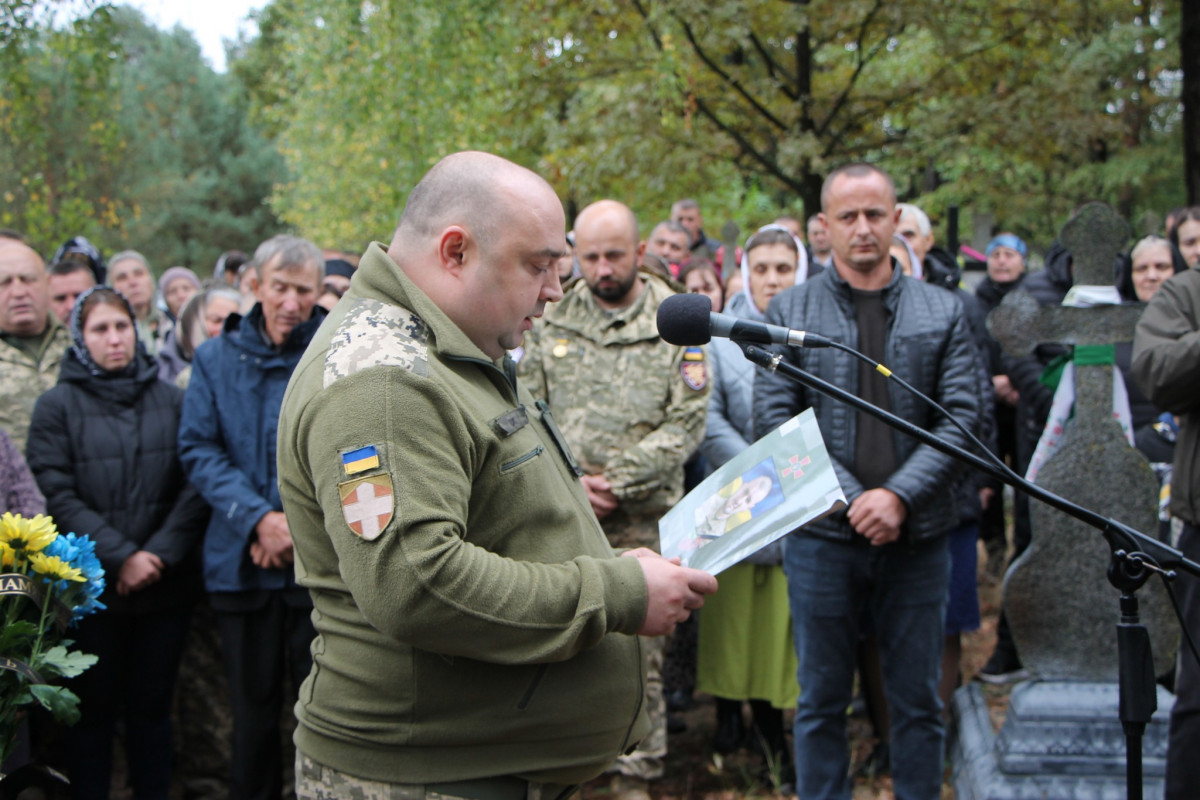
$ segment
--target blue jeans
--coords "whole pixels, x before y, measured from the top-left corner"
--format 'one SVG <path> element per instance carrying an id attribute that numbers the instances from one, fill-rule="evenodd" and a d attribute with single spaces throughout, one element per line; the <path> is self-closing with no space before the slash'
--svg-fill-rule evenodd
<path id="1" fill-rule="evenodd" d="M 785 562 L 798 663 L 799 700 L 794 724 L 797 795 L 808 800 L 849 800 L 851 793 L 846 717 L 852 697 L 856 648 L 864 610 L 870 614 L 879 641 L 884 687 L 891 719 L 891 766 L 896 800 L 936 800 L 941 794 L 944 731 L 938 689 L 950 566 L 946 537 L 916 546 L 895 543 L 881 547 L 824 539 L 802 533 L 788 537 Z"/>

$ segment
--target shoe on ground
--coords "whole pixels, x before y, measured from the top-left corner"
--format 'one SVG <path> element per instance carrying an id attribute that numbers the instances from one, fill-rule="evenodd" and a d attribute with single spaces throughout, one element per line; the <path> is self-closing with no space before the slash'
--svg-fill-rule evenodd
<path id="1" fill-rule="evenodd" d="M 880 741 L 876 743 L 871 752 L 855 772 L 855 776 L 870 779 L 890 773 L 890 747 L 888 743 Z"/>
<path id="2" fill-rule="evenodd" d="M 693 706 L 693 698 L 692 693 L 683 689 L 678 689 L 669 692 L 666 696 L 667 706 L 668 710 L 674 712 L 687 711 Z"/>
<path id="3" fill-rule="evenodd" d="M 725 755 L 731 754 L 739 750 L 746 735 L 746 730 L 740 712 L 719 720 L 717 729 L 712 742 L 713 752 Z"/>
<path id="4" fill-rule="evenodd" d="M 1010 649 L 998 647 L 993 653 L 991 657 L 980 671 L 978 676 L 981 681 L 993 685 L 1001 685 L 1027 679 L 1029 675 L 1028 671 L 1024 669 L 1017 654 Z"/>

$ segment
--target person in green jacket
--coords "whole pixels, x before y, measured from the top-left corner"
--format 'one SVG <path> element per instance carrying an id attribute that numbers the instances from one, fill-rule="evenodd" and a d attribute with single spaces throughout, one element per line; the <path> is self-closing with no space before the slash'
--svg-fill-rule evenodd
<path id="1" fill-rule="evenodd" d="M 547 303 L 563 296 L 555 264 L 565 249 L 563 207 L 548 184 L 534 173 L 495 156 L 468 152 L 447 156 L 413 189 L 390 246 L 370 245 L 348 291 L 320 329 L 292 378 L 280 418 L 278 449 L 280 490 L 293 539 L 297 579 L 314 597 L 314 665 L 297 702 L 297 795 L 301 800 L 375 791 L 391 797 L 563 798 L 636 744 L 646 731 L 640 635 L 664 635 L 716 590 L 716 579 L 640 548 L 615 557 L 591 509 L 576 462 L 546 407 L 519 385 L 507 350 L 517 347 Z"/>

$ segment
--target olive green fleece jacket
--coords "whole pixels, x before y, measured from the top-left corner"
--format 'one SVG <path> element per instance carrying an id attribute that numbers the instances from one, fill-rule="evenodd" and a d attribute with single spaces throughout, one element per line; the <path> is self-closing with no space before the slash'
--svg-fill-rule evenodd
<path id="1" fill-rule="evenodd" d="M 295 744 L 313 759 L 354 776 L 381 781 L 424 783 L 513 775 L 545 783 L 577 783 L 591 779 L 645 734 L 642 659 L 636 633 L 644 619 L 648 591 L 637 559 L 615 557 L 544 415 L 517 382 L 511 360 L 492 361 L 373 243 L 360 264 L 349 291 L 325 321 L 291 379 L 280 417 L 278 448 L 280 490 L 294 544 L 297 581 L 312 593 L 316 631 L 313 670 L 299 692 Z"/>

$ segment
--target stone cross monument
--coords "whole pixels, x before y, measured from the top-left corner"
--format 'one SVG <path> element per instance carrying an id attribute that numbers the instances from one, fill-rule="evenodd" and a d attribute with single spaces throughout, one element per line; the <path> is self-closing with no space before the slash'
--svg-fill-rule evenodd
<path id="1" fill-rule="evenodd" d="M 1010 568 L 1004 582 L 1004 606 L 1022 664 L 1042 680 L 1117 680 L 1116 619 L 1118 594 L 1105 577 L 1111 551 L 1096 530 L 1034 499 L 1031 505 L 1032 542 Z M 1075 415 L 1065 429 L 1059 450 L 1041 467 L 1036 484 L 1078 504 L 1155 536 L 1158 481 L 1143 457 L 1129 444 L 1113 414 L 1113 364 L 1075 363 Z M 1038 344 L 1056 342 L 1078 346 L 1107 345 L 1131 340 L 1143 304 L 1042 308 L 1025 292 L 1012 292 L 988 319 L 989 330 L 1009 354 L 1026 355 Z M 1089 203 L 1064 228 L 1060 237 L 1072 254 L 1074 284 L 1113 286 L 1115 257 L 1128 241 L 1128 226 L 1108 206 Z M 1155 663 L 1161 672 L 1169 669 L 1179 631 L 1162 585 L 1152 580 L 1139 592 L 1142 619 L 1150 630 Z"/>
<path id="2" fill-rule="evenodd" d="M 727 221 L 720 229 L 722 243 L 724 244 L 722 263 L 718 265 L 723 283 L 727 283 L 732 273 L 741 268 L 736 259 L 736 252 L 738 245 L 738 239 L 740 231 L 739 227 L 734 221 Z M 730 300 L 727 296 L 726 303 Z"/>
<path id="3" fill-rule="evenodd" d="M 1118 715 L 1118 657 L 1116 639 L 1119 593 L 1105 578 L 1111 549 L 1098 531 L 1038 501 L 1031 500 L 1031 545 L 1008 570 L 1004 585 L 1004 605 L 1021 660 L 1036 678 L 1013 689 L 1004 725 L 997 735 L 978 683 L 957 690 L 952 707 L 958 733 L 953 750 L 955 796 L 961 800 L 1004 800 L 1051 797 L 1061 800 L 1125 798 L 1125 739 Z M 1010 355 L 1027 355 L 1037 344 L 1054 342 L 1075 345 L 1075 414 L 1063 429 L 1060 447 L 1042 466 L 1035 482 L 1047 490 L 1150 535 L 1156 534 L 1157 480 L 1143 457 L 1128 444 L 1112 411 L 1113 366 L 1093 347 L 1131 340 L 1142 305 L 1043 308 L 1025 292 L 1015 291 L 989 316 L 988 329 Z M 1112 286 L 1115 256 L 1128 240 L 1128 226 L 1105 205 L 1089 204 L 1062 231 L 1061 238 L 1073 256 L 1074 284 Z M 1152 579 L 1139 592 L 1141 619 L 1149 630 L 1156 668 L 1164 673 L 1172 663 L 1178 628 L 1161 584 Z M 1166 724 L 1172 697 L 1159 686 L 1156 712 L 1144 735 L 1144 796 L 1161 797 L 1166 743 Z"/>

